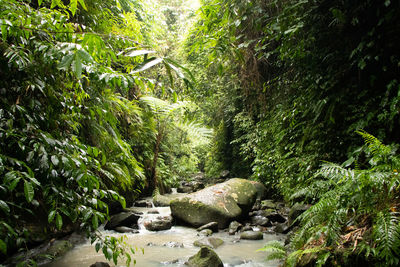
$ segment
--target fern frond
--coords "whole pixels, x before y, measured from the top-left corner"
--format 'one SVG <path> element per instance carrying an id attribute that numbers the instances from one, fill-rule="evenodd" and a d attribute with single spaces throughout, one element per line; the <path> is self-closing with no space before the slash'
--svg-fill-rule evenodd
<path id="1" fill-rule="evenodd" d="M 373 234 L 374 234 L 377 245 L 376 249 L 378 252 L 378 257 L 383 258 L 387 261 L 393 258 L 398 258 L 400 251 L 400 228 L 398 215 L 390 212 L 381 211 L 377 215 L 377 219 Z"/>
<path id="2" fill-rule="evenodd" d="M 276 240 L 271 241 L 267 242 L 263 248 L 256 250 L 258 251 L 262 251 L 271 253 L 267 256 L 266 261 L 281 259 L 284 259 L 286 256 L 286 249 L 282 243 Z"/>
<path id="3" fill-rule="evenodd" d="M 308 254 L 318 254 L 323 251 L 324 252 L 326 252 L 327 249 L 323 247 L 317 246 L 318 247 L 314 247 L 306 249 L 302 249 L 295 251 L 290 254 L 289 255 L 286 261 L 287 266 L 291 266 L 295 267 L 303 255 Z M 326 253 L 323 253 L 324 257 L 325 257 Z M 326 259 L 330 256 L 328 254 L 328 256 Z"/>
<path id="4" fill-rule="evenodd" d="M 170 103 L 164 100 L 155 97 L 147 96 L 143 96 L 140 98 L 140 102 L 144 103 L 148 106 L 149 106 L 153 113 L 164 116 L 167 116 L 171 114 L 175 111 L 189 105 L 190 102 L 186 101 L 179 101 L 175 103 Z"/>
<path id="5" fill-rule="evenodd" d="M 332 163 L 328 162 L 324 162 L 326 163 L 323 163 L 320 169 L 317 173 L 317 175 L 320 175 L 327 178 L 336 178 L 336 180 L 341 181 L 347 178 L 352 178 L 353 180 L 355 175 L 354 170 L 343 168 L 342 166 Z"/>
<path id="6" fill-rule="evenodd" d="M 371 150 L 373 154 L 373 155 L 384 154 L 382 155 L 387 155 L 389 154 L 391 150 L 390 147 L 389 147 L 385 145 L 374 136 L 370 134 L 363 130 L 359 130 L 355 132 L 360 135 L 361 135 L 365 142 Z"/>
<path id="7" fill-rule="evenodd" d="M 202 126 L 201 124 L 194 122 L 177 122 L 176 125 L 181 129 L 188 134 L 189 139 L 193 142 L 200 143 L 198 144 L 206 143 L 209 141 L 212 136 L 213 132 L 212 129 L 207 128 Z"/>

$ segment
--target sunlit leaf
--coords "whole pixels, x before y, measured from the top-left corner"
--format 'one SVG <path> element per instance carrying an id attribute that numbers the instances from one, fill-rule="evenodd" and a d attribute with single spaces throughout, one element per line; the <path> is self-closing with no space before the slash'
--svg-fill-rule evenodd
<path id="1" fill-rule="evenodd" d="M 3 210 L 4 213 L 8 214 L 10 211 L 10 209 L 8 205 L 5 201 L 1 200 L 0 201 L 0 209 Z"/>
<path id="2" fill-rule="evenodd" d="M 155 53 L 155 51 L 149 50 L 135 50 L 131 51 L 124 55 L 124 56 L 133 57 L 139 56 L 141 55 L 145 55 L 153 53 Z"/>
<path id="3" fill-rule="evenodd" d="M 131 72 L 132 73 L 137 73 L 148 69 L 162 62 L 164 60 L 161 58 L 150 58 L 150 59 L 146 61 L 142 64 L 140 65 Z"/>
<path id="4" fill-rule="evenodd" d="M 50 223 L 54 220 L 56 213 L 56 212 L 57 211 L 54 210 L 50 211 L 50 212 L 48 216 L 48 222 Z"/>
<path id="5" fill-rule="evenodd" d="M 63 223 L 62 216 L 59 214 L 57 214 L 56 217 L 56 226 L 58 230 L 59 228 L 59 231 L 62 227 Z"/>
<path id="6" fill-rule="evenodd" d="M 24 191 L 25 197 L 28 203 L 29 201 L 29 204 L 32 200 L 34 196 L 34 190 L 32 185 L 30 181 L 25 180 L 24 183 Z"/>

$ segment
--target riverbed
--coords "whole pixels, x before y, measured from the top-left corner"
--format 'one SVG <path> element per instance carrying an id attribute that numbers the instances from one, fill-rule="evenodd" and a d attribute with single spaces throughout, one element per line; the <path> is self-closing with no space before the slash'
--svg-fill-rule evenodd
<path id="1" fill-rule="evenodd" d="M 117 237 L 125 235 L 127 244 L 137 248 L 137 252 L 133 257 L 136 261 L 136 266 L 143 267 L 163 267 L 167 266 L 174 267 L 183 266 L 189 257 L 197 253 L 200 248 L 193 245 L 193 242 L 201 238 L 196 230 L 192 228 L 183 226 L 174 226 L 169 230 L 154 232 L 149 231 L 144 228 L 142 222 L 152 216 L 169 215 L 170 211 L 169 207 L 157 207 L 150 210 L 158 209 L 159 214 L 148 214 L 149 208 L 130 208 L 135 211 L 144 213 L 142 217 L 139 221 L 139 233 L 135 234 L 121 234 L 114 231 L 107 231 L 100 227 L 101 235 L 109 235 Z M 237 266 L 244 267 L 276 267 L 280 263 L 276 261 L 265 262 L 265 258 L 267 254 L 264 252 L 256 252 L 256 250 L 262 247 L 267 242 L 271 240 L 282 240 L 285 236 L 273 234 L 264 234 L 264 240 L 240 240 L 238 235 L 230 235 L 225 231 L 221 230 L 211 236 L 220 238 L 224 240 L 224 244 L 214 250 L 219 256 L 223 262 L 225 267 Z M 77 246 L 61 258 L 51 263 L 46 265 L 46 267 L 87 267 L 96 262 L 108 262 L 101 252 L 96 253 L 94 246 L 88 241 L 83 244 Z M 167 242 L 175 242 L 184 246 L 182 247 L 171 247 L 167 246 Z M 123 260 L 116 266 L 125 266 Z M 109 262 L 110 266 L 115 266 L 113 263 Z"/>

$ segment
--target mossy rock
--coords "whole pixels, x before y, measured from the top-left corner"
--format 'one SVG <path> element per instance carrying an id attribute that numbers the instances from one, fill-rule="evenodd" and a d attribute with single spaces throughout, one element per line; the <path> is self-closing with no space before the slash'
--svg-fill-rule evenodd
<path id="1" fill-rule="evenodd" d="M 57 258 L 64 255 L 70 250 L 73 248 L 73 244 L 69 241 L 65 240 L 56 240 L 49 248 L 46 252 L 46 254 L 50 255 L 53 258 Z"/>
<path id="2" fill-rule="evenodd" d="M 245 231 L 241 233 L 240 238 L 240 239 L 251 240 L 259 240 L 263 239 L 263 233 L 259 231 Z"/>
<path id="3" fill-rule="evenodd" d="M 172 215 L 179 221 L 183 221 L 195 227 L 199 227 L 213 221 L 217 222 L 219 229 L 226 228 L 231 221 L 235 220 L 248 213 L 259 194 L 260 188 L 263 186 L 261 184 L 243 179 L 233 178 L 223 183 L 208 187 L 202 190 L 187 195 L 186 197 L 173 200 L 170 204 Z"/>
<path id="4" fill-rule="evenodd" d="M 207 247 L 202 247 L 199 252 L 195 255 L 189 258 L 188 262 L 186 264 L 191 267 L 223 267 L 223 263 L 219 257 L 211 248 Z"/>
<path id="5" fill-rule="evenodd" d="M 153 204 L 157 207 L 165 207 L 170 206 L 170 202 L 176 199 L 180 198 L 184 196 L 184 194 L 180 194 L 178 195 L 174 194 L 168 195 L 163 195 L 157 194 L 153 196 Z"/>

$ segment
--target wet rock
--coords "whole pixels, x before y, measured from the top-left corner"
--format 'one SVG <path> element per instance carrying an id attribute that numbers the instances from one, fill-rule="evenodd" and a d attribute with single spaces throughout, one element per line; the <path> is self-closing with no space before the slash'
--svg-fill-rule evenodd
<path id="1" fill-rule="evenodd" d="M 185 264 L 191 267 L 223 267 L 223 263 L 219 257 L 213 250 L 208 247 L 202 247 L 199 252 L 195 255 L 189 258 L 188 262 L 186 263 Z"/>
<path id="2" fill-rule="evenodd" d="M 173 248 L 184 248 L 184 247 L 183 243 L 178 242 L 174 242 L 170 241 L 171 242 L 164 243 L 163 246 Z"/>
<path id="3" fill-rule="evenodd" d="M 184 185 L 180 186 L 177 188 L 177 192 L 180 193 L 190 193 L 194 192 L 193 188 L 191 186 L 187 186 Z"/>
<path id="4" fill-rule="evenodd" d="M 114 230 L 117 232 L 122 233 L 138 233 L 140 232 L 136 229 L 135 229 L 129 227 L 123 226 L 118 226 L 120 227 L 116 227 Z"/>
<path id="5" fill-rule="evenodd" d="M 270 226 L 271 225 L 269 219 L 265 217 L 261 216 L 255 216 L 251 217 L 251 223 L 254 225 L 266 226 Z"/>
<path id="6" fill-rule="evenodd" d="M 271 200 L 264 200 L 262 201 L 261 202 L 261 209 L 265 210 L 266 209 L 276 209 L 276 203 L 275 203 Z"/>
<path id="7" fill-rule="evenodd" d="M 56 258 L 61 256 L 65 254 L 71 249 L 72 249 L 73 245 L 70 241 L 66 240 L 57 240 L 53 242 L 46 252 L 46 254 L 51 256 L 52 258 Z"/>
<path id="8" fill-rule="evenodd" d="M 147 230 L 152 231 L 168 230 L 169 229 L 172 227 L 172 217 L 168 216 L 159 216 L 155 219 L 153 219 L 148 221 L 144 221 L 144 225 Z"/>
<path id="9" fill-rule="evenodd" d="M 136 207 L 144 207 L 151 208 L 153 206 L 151 201 L 147 200 L 139 200 L 135 202 L 134 205 Z"/>
<path id="10" fill-rule="evenodd" d="M 306 205 L 298 203 L 297 203 L 293 205 L 288 215 L 288 219 L 289 225 L 292 225 L 298 216 L 299 216 L 304 212 L 310 207 L 310 205 Z"/>
<path id="11" fill-rule="evenodd" d="M 229 176 L 230 172 L 229 170 L 223 170 L 222 172 L 221 170 L 220 177 L 221 178 L 227 178 Z"/>
<path id="12" fill-rule="evenodd" d="M 179 259 L 175 259 L 170 261 L 161 262 L 162 265 L 170 265 L 175 264 L 179 262 Z"/>
<path id="13" fill-rule="evenodd" d="M 182 197 L 181 195 L 164 195 L 156 194 L 153 198 L 153 200 L 154 206 L 159 207 L 165 207 L 170 206 L 170 202 L 175 199 Z"/>
<path id="14" fill-rule="evenodd" d="M 150 210 L 146 213 L 151 214 L 159 214 L 160 212 L 158 210 L 154 209 Z"/>
<path id="15" fill-rule="evenodd" d="M 235 178 L 223 183 L 211 186 L 197 192 L 189 194 L 185 197 L 171 201 L 171 211 L 173 216 L 179 220 L 183 221 L 195 227 L 199 227 L 210 222 L 217 221 L 220 229 L 226 228 L 229 223 L 245 214 L 250 210 L 259 194 L 258 188 L 262 188 L 266 191 L 265 187 L 259 183 L 250 181 L 243 179 Z"/>
<path id="16" fill-rule="evenodd" d="M 213 233 L 213 231 L 209 229 L 205 229 L 201 231 L 196 235 L 201 236 L 211 236 Z"/>
<path id="17" fill-rule="evenodd" d="M 108 221 L 104 228 L 104 229 L 109 230 L 114 230 L 116 227 L 121 226 L 125 226 L 130 227 L 136 224 L 140 216 L 134 213 L 130 212 L 122 212 L 111 217 L 110 221 Z"/>
<path id="18" fill-rule="evenodd" d="M 110 267 L 110 265 L 108 263 L 104 262 L 97 262 L 89 266 L 92 267 Z"/>
<path id="19" fill-rule="evenodd" d="M 252 231 L 253 230 L 250 224 L 247 224 L 240 230 L 244 232 L 245 231 Z"/>
<path id="20" fill-rule="evenodd" d="M 260 199 L 257 199 L 252 208 L 253 211 L 260 210 L 261 208 L 261 203 Z"/>
<path id="21" fill-rule="evenodd" d="M 217 248 L 223 244 L 224 242 L 222 239 L 213 237 L 206 237 L 204 238 L 203 238 L 194 242 L 193 245 L 198 247 L 202 247 L 205 246 L 211 248 Z"/>
<path id="22" fill-rule="evenodd" d="M 240 236 L 241 239 L 250 240 L 259 240 L 263 239 L 263 233 L 259 231 L 244 231 L 246 232 L 242 232 Z"/>
<path id="23" fill-rule="evenodd" d="M 282 214 L 276 213 L 272 213 L 266 216 L 271 222 L 282 223 L 286 222 L 286 218 L 281 215 Z"/>
<path id="24" fill-rule="evenodd" d="M 192 184 L 193 189 L 195 192 L 205 188 L 205 186 L 203 182 L 197 181 L 193 181 Z"/>
<path id="25" fill-rule="evenodd" d="M 286 232 L 287 228 L 288 230 L 288 225 L 285 223 L 279 223 L 281 224 L 277 224 L 274 228 L 274 231 L 277 233 L 282 233 Z"/>
<path id="26" fill-rule="evenodd" d="M 209 223 L 204 225 L 198 228 L 197 227 L 197 231 L 201 231 L 205 229 L 209 229 L 213 231 L 214 232 L 218 232 L 218 222 L 211 222 Z"/>
<path id="27" fill-rule="evenodd" d="M 205 186 L 203 182 L 194 180 L 195 181 L 183 182 L 182 182 L 180 186 L 177 188 L 177 192 L 180 193 L 190 193 L 195 192 L 197 191 L 205 188 Z"/>
<path id="28" fill-rule="evenodd" d="M 236 221 L 234 221 L 229 224 L 229 231 L 228 229 L 229 235 L 233 235 L 240 230 L 243 226 L 242 224 Z"/>

